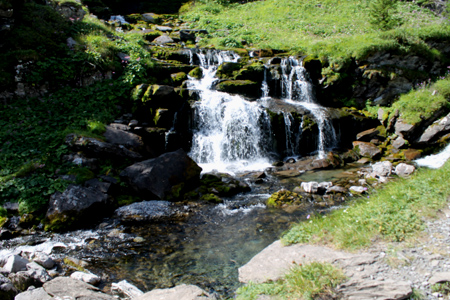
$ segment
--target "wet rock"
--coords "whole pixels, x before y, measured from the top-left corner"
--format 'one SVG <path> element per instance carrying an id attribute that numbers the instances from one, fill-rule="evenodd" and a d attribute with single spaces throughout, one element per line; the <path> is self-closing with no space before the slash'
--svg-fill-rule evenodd
<path id="1" fill-rule="evenodd" d="M 107 194 L 102 193 L 101 191 L 90 188 L 74 185 L 70 185 L 63 193 L 58 192 L 52 195 L 50 199 L 49 206 L 46 216 L 46 229 L 57 230 L 66 229 L 76 227 L 81 227 L 89 225 L 103 217 L 112 210 L 110 208 L 111 201 Z"/>
<path id="2" fill-rule="evenodd" d="M 215 88 L 219 91 L 234 94 L 239 94 L 247 97 L 254 98 L 258 98 L 260 94 L 260 84 L 256 82 L 248 80 L 226 80 L 217 84 Z"/>
<path id="3" fill-rule="evenodd" d="M 156 158 L 137 163 L 128 167 L 119 175 L 132 186 L 137 191 L 141 194 L 147 197 L 151 197 L 157 199 L 177 199 L 182 197 L 182 193 L 185 188 L 193 188 L 199 185 L 201 168 L 181 149 L 177 151 L 166 153 Z"/>
<path id="4" fill-rule="evenodd" d="M 376 176 L 386 177 L 391 175 L 393 166 L 391 162 L 389 161 L 384 161 L 382 162 L 378 162 L 373 165 L 372 166 L 372 174 Z"/>
<path id="5" fill-rule="evenodd" d="M 17 295 L 14 299 L 15 300 L 50 300 L 55 299 L 48 294 L 47 294 L 43 288 L 41 287 L 42 288 L 31 289 L 21 293 Z"/>
<path id="6" fill-rule="evenodd" d="M 111 284 L 111 291 L 113 295 L 117 295 L 118 296 L 122 299 L 134 299 L 144 294 L 141 290 L 136 287 L 125 280 L 120 281 L 120 282 Z"/>
<path id="7" fill-rule="evenodd" d="M 130 205 L 125 206 L 121 207 L 115 211 L 115 215 L 122 221 L 127 222 L 141 222 L 156 221 L 173 216 L 177 213 L 171 206 L 173 205 L 167 201 L 143 201 L 141 202 L 137 202 Z"/>
<path id="8" fill-rule="evenodd" d="M 448 114 L 448 115 L 430 125 L 423 133 L 418 140 L 418 143 L 428 143 L 436 141 L 438 138 L 444 135 L 450 131 L 450 114 Z"/>
<path id="9" fill-rule="evenodd" d="M 172 300 L 196 300 L 205 299 L 203 300 L 212 299 L 217 299 L 213 296 L 210 296 L 207 292 L 196 286 L 183 284 L 173 288 L 165 289 L 155 289 L 140 296 L 134 299 L 137 300 L 155 300 L 159 299 Z"/>
<path id="10" fill-rule="evenodd" d="M 368 142 L 364 142 L 354 141 L 353 144 L 353 148 L 358 154 L 362 156 L 371 158 L 373 159 L 380 156 L 381 154 L 381 150 L 376 146 L 372 143 Z"/>
<path id="11" fill-rule="evenodd" d="M 100 283 L 101 279 L 97 275 L 89 273 L 81 272 L 78 271 L 71 274 L 70 277 L 71 278 L 93 285 L 97 285 Z"/>
<path id="12" fill-rule="evenodd" d="M 21 271 L 26 271 L 27 269 L 27 264 L 31 262 L 30 261 L 24 258 L 19 255 L 13 255 L 8 258 L 8 259 L 6 263 L 3 267 L 7 272 L 11 273 L 15 273 Z"/>
<path id="13" fill-rule="evenodd" d="M 98 139 L 86 137 L 75 134 L 70 134 L 66 136 L 65 143 L 71 147 L 75 151 L 81 151 L 87 154 L 92 156 L 116 158 L 127 158 L 135 160 L 141 159 L 143 157 L 141 155 L 135 152 L 131 151 L 127 149 L 122 145 L 116 145 L 98 140 Z"/>
<path id="14" fill-rule="evenodd" d="M 66 277 L 58 277 L 42 285 L 44 290 L 55 298 L 59 297 L 59 298 L 63 299 L 67 298 L 72 299 L 85 299 L 108 300 L 113 300 L 117 298 L 103 293 L 101 293 L 99 289 L 91 285 L 81 281 L 72 278 Z"/>
<path id="15" fill-rule="evenodd" d="M 284 189 L 282 189 L 272 194 L 267 201 L 267 206 L 272 207 L 281 207 L 287 205 L 297 205 L 302 203 L 302 201 L 303 197 L 295 192 L 291 192 L 291 191 Z"/>
<path id="16" fill-rule="evenodd" d="M 407 164 L 403 163 L 401 163 L 396 166 L 395 171 L 396 174 L 401 177 L 406 177 L 410 175 L 415 171 L 415 167 L 412 165 Z"/>

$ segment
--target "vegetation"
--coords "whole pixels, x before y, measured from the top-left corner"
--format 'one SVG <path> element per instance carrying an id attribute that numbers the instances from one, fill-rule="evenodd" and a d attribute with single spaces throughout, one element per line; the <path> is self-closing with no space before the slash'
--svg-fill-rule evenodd
<path id="1" fill-rule="evenodd" d="M 389 241 L 402 241 L 414 235 L 424 227 L 423 217 L 430 217 L 435 215 L 435 211 L 443 207 L 447 202 L 447 198 L 450 193 L 450 188 L 442 183 L 442 179 L 450 175 L 450 162 L 448 162 L 438 170 L 420 169 L 413 177 L 406 179 L 401 179 L 388 183 L 381 189 L 372 191 L 368 196 L 363 196 L 349 204 L 345 209 L 336 210 L 327 215 L 316 215 L 307 222 L 302 222 L 292 227 L 283 237 L 283 241 L 288 244 L 297 243 L 309 243 L 330 244 L 337 248 L 356 249 L 367 247 L 375 237 L 380 237 Z"/>
<path id="2" fill-rule="evenodd" d="M 250 283 L 246 286 L 242 287 L 237 290 L 237 299 L 243 299 L 247 300 L 258 299 L 258 295 L 268 295 L 280 297 L 280 299 L 304 299 L 306 300 L 319 298 L 324 295 L 328 294 L 332 294 L 332 289 L 340 283 L 344 281 L 345 277 L 342 271 L 327 263 L 314 262 L 304 265 L 296 265 L 285 275 L 283 279 L 278 281 L 259 284 Z"/>

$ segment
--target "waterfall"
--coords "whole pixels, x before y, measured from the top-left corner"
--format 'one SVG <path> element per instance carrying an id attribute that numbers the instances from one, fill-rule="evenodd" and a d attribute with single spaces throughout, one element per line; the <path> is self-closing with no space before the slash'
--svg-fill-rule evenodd
<path id="1" fill-rule="evenodd" d="M 290 57 L 282 60 L 280 65 L 282 73 L 281 79 L 282 97 L 286 102 L 295 105 L 300 106 L 310 111 L 317 123 L 319 131 L 318 142 L 318 152 L 319 158 L 325 157 L 325 150 L 336 147 L 337 143 L 336 133 L 326 109 L 315 102 L 312 84 L 309 82 L 307 72 L 300 62 L 295 57 Z"/>
<path id="2" fill-rule="evenodd" d="M 237 172 L 245 170 L 261 170 L 269 166 L 268 149 L 270 138 L 270 120 L 264 109 L 256 102 L 250 102 L 237 95 L 233 95 L 213 90 L 214 83 L 218 80 L 215 76 L 218 66 L 224 62 L 235 62 L 240 58 L 235 53 L 227 51 L 213 51 L 201 52 L 195 52 L 203 72 L 203 77 L 199 80 L 191 78 L 188 83 L 188 88 L 198 92 L 200 100 L 193 105 L 194 111 L 194 125 L 192 145 L 190 155 L 202 168 L 205 173 L 214 170 L 225 172 Z"/>

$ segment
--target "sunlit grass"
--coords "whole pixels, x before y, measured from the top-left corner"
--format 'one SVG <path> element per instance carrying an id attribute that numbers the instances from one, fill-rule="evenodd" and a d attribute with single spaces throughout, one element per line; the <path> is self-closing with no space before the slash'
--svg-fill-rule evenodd
<path id="1" fill-rule="evenodd" d="M 327 215 L 317 215 L 306 222 L 299 223 L 291 228 L 282 238 L 283 242 L 287 244 L 298 243 L 311 243 L 326 244 L 337 248 L 350 249 L 357 249 L 369 246 L 373 238 L 381 237 L 389 241 L 402 241 L 414 235 L 424 228 L 423 217 L 429 217 L 434 216 L 436 211 L 445 205 L 450 194 L 450 186 L 444 183 L 442 179 L 450 177 L 450 162 L 447 162 L 444 166 L 437 170 L 420 169 L 413 177 L 406 179 L 399 179 L 389 183 L 379 190 L 373 191 L 367 196 L 362 197 L 350 203 L 348 207 L 334 211 Z"/>

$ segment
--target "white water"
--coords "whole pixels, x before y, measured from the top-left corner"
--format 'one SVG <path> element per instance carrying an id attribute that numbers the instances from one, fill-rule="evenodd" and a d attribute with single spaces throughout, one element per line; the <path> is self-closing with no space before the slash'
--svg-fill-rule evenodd
<path id="1" fill-rule="evenodd" d="M 308 81 L 306 71 L 299 61 L 293 57 L 290 57 L 281 61 L 282 77 L 282 96 L 285 101 L 291 104 L 303 107 L 311 112 L 317 123 L 319 131 L 318 144 L 318 149 L 317 149 L 319 158 L 324 158 L 326 150 L 331 149 L 337 146 L 337 140 L 336 133 L 326 109 L 315 102 L 312 84 Z"/>
<path id="2" fill-rule="evenodd" d="M 202 168 L 204 172 L 209 172 L 214 170 L 231 173 L 254 170 L 262 170 L 270 166 L 267 151 L 267 140 L 270 135 L 264 130 L 270 127 L 270 122 L 266 113 L 258 103 L 247 101 L 239 96 L 212 90 L 213 85 L 217 79 L 215 76 L 218 66 L 224 62 L 236 62 L 239 57 L 231 52 L 223 51 L 219 52 L 196 53 L 203 72 L 203 77 L 199 80 L 191 78 L 188 85 L 189 89 L 198 91 L 201 100 L 194 104 L 195 117 L 194 115 L 195 126 L 190 155 Z"/>
<path id="3" fill-rule="evenodd" d="M 415 160 L 415 161 L 419 166 L 424 167 L 435 169 L 442 167 L 446 161 L 450 158 L 450 143 L 449 145 L 448 145 L 440 153 L 432 155 L 426 156 L 426 157 Z"/>

